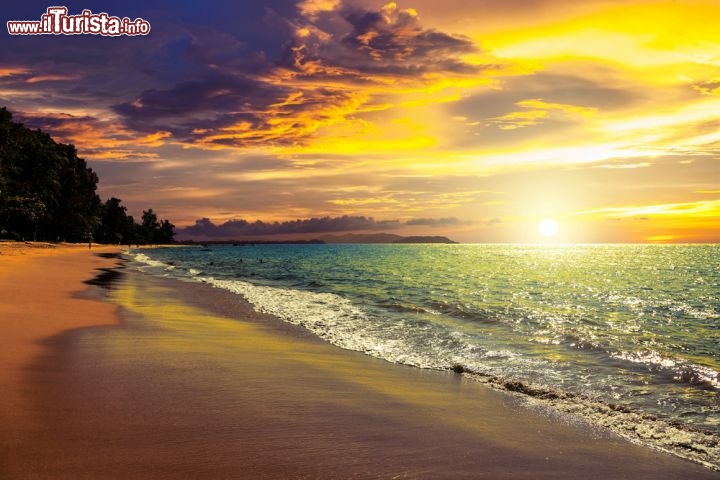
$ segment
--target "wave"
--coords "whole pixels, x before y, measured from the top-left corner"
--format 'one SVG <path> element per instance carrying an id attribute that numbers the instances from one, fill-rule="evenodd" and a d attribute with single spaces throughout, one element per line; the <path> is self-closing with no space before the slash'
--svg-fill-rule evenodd
<path id="1" fill-rule="evenodd" d="M 344 349 L 359 351 L 391 362 L 405 364 L 422 368 L 443 369 L 454 362 L 458 352 L 467 351 L 471 346 L 463 343 L 459 333 L 442 331 L 431 324 L 420 320 L 405 319 L 392 321 L 374 316 L 359 308 L 347 299 L 335 294 L 313 292 L 277 287 L 261 286 L 238 280 L 230 280 L 202 277 L 203 282 L 242 295 L 261 313 L 267 313 L 289 323 L 304 327 L 325 340 Z"/>
<path id="2" fill-rule="evenodd" d="M 502 368 L 489 367 L 490 362 L 523 364 L 533 362 L 526 370 L 536 370 L 539 366 L 536 360 L 522 358 L 518 353 L 503 349 L 484 349 L 467 340 L 461 331 L 441 331 L 421 322 L 400 321 L 393 324 L 379 324 L 377 320 L 339 295 L 256 285 L 238 280 L 226 280 L 204 277 L 203 282 L 242 295 L 259 311 L 306 328 L 327 341 L 342 348 L 358 351 L 395 363 L 440 370 L 450 370 L 482 382 L 494 388 L 521 396 L 529 401 L 581 418 L 608 429 L 632 442 L 644 445 L 720 470 L 720 437 L 715 433 L 644 412 L 633 406 L 603 402 L 593 396 L 561 390 L 545 385 L 519 381 Z M 685 379 L 707 379 L 718 373 L 703 367 L 642 354 L 634 359 L 654 360 L 676 368 Z M 626 355 L 624 360 L 630 361 L 633 355 Z"/>
<path id="3" fill-rule="evenodd" d="M 185 268 L 175 265 L 174 262 L 164 262 L 156 260 L 143 253 L 134 253 L 132 258 L 138 265 L 139 263 L 138 269 L 149 273 L 158 273 L 164 276 L 169 276 L 171 275 L 178 278 L 193 277 L 197 277 L 204 273 L 201 270 L 193 268 Z"/>
<path id="4" fill-rule="evenodd" d="M 589 421 L 592 425 L 604 427 L 633 443 L 653 448 L 701 464 L 708 468 L 720 471 L 720 434 L 709 430 L 684 424 L 656 415 L 646 413 L 629 405 L 603 402 L 582 394 L 577 394 L 500 377 L 490 376 L 473 371 L 459 364 L 452 367 L 452 371 L 481 382 L 495 389 L 519 396 L 533 406 L 546 407 Z"/>
<path id="5" fill-rule="evenodd" d="M 505 348 L 493 348 L 488 345 L 480 345 L 468 334 L 413 316 L 391 318 L 386 315 L 373 315 L 355 305 L 349 300 L 336 294 L 315 292 L 270 286 L 262 286 L 239 280 L 219 279 L 211 277 L 198 277 L 197 279 L 213 286 L 239 294 L 246 298 L 258 312 L 270 314 L 286 322 L 306 328 L 319 337 L 341 348 L 361 352 L 391 362 L 429 369 L 448 370 L 459 361 L 489 374 L 500 375 L 506 370 L 509 362 L 517 369 L 537 371 L 547 367 L 546 361 L 526 357 Z"/>
<path id="6" fill-rule="evenodd" d="M 287 322 L 302 326 L 324 339 L 340 347 L 361 352 L 393 362 L 425 368 L 448 370 L 467 375 L 493 387 L 541 402 L 557 410 L 589 420 L 595 425 L 603 426 L 633 442 L 650 446 L 720 471 L 720 439 L 717 434 L 645 413 L 631 406 L 603 402 L 586 395 L 569 392 L 542 385 L 519 381 L 500 372 L 491 373 L 484 361 L 491 359 L 520 361 L 519 354 L 506 350 L 484 350 L 465 341 L 461 332 L 440 332 L 421 323 L 398 322 L 393 325 L 378 325 L 377 321 L 346 299 L 335 294 L 310 292 L 273 287 L 258 286 L 238 280 L 222 280 L 206 277 L 204 281 L 214 286 L 243 295 L 261 312 L 271 314 Z"/>
<path id="7" fill-rule="evenodd" d="M 577 335 L 566 335 L 560 338 L 556 337 L 533 336 L 528 339 L 532 342 L 542 344 L 562 344 L 574 348 L 598 354 L 605 358 L 612 359 L 630 364 L 634 368 L 658 375 L 658 379 L 665 377 L 675 383 L 687 384 L 696 387 L 720 390 L 720 371 L 684 359 L 671 356 L 653 350 L 619 351 L 599 342 L 582 338 Z"/>
<path id="8" fill-rule="evenodd" d="M 133 259 L 149 267 L 148 273 L 174 276 L 190 281 L 200 281 L 245 297 L 260 312 L 270 314 L 286 322 L 303 327 L 337 347 L 360 352 L 395 363 L 440 370 L 451 370 L 541 405 L 589 420 L 592 424 L 603 426 L 634 442 L 650 446 L 720 470 L 720 435 L 715 431 L 709 431 L 670 419 L 660 411 L 650 414 L 635 406 L 618 404 L 588 387 L 586 371 L 558 370 L 559 365 L 550 360 L 508 346 L 501 337 L 504 315 L 495 317 L 442 302 L 429 303 L 425 306 L 412 305 L 393 298 L 378 303 L 379 310 L 366 306 L 361 307 L 341 295 L 274 286 L 260 285 L 236 279 L 224 278 L 210 266 L 195 262 L 192 269 L 163 263 L 138 252 Z M 583 341 L 581 337 L 546 329 L 535 330 L 532 337 L 523 334 L 524 339 L 537 344 L 555 345 L 559 343 L 573 345 L 573 349 L 591 352 L 629 368 L 632 364 L 680 383 L 711 389 L 720 387 L 719 371 L 690 362 L 666 357 L 652 350 L 635 352 L 614 351 L 602 342 Z M 463 318 L 496 328 L 497 340 L 487 331 L 480 337 L 462 330 Z M 574 387 L 561 379 L 562 388 L 544 385 L 545 378 L 558 385 L 551 379 L 554 371 L 560 376 L 567 374 L 577 375 L 585 380 Z M 456 323 L 447 318 L 459 319 Z"/>
<path id="9" fill-rule="evenodd" d="M 173 269 L 174 267 L 173 265 L 152 259 L 152 258 L 142 253 L 135 253 L 133 256 L 133 260 L 139 263 L 144 264 L 150 267 L 157 267 L 165 269 Z"/>
<path id="10" fill-rule="evenodd" d="M 709 367 L 692 363 L 688 361 L 664 356 L 657 352 L 650 350 L 643 351 L 611 353 L 611 357 L 637 364 L 641 364 L 651 370 L 665 371 L 676 383 L 683 383 L 691 385 L 716 389 L 720 389 L 720 372 Z"/>

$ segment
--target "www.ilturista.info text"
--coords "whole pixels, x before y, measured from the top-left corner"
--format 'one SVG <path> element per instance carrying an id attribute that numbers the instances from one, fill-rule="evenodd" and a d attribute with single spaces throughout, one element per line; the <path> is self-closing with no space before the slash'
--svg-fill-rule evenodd
<path id="1" fill-rule="evenodd" d="M 8 32 L 12 35 L 33 35 L 62 34 L 66 35 L 89 34 L 109 36 L 132 35 L 147 35 L 151 28 L 150 23 L 140 18 L 133 20 L 111 16 L 106 13 L 93 14 L 90 10 L 84 9 L 80 15 L 68 15 L 67 7 L 49 7 L 41 17 L 40 21 L 7 21 Z"/>

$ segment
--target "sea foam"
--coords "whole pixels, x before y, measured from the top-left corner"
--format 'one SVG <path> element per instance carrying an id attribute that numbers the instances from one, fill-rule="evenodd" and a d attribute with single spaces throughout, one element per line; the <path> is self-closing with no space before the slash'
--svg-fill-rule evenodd
<path id="1" fill-rule="evenodd" d="M 134 258 L 149 273 L 205 283 L 243 296 L 259 311 L 305 328 L 334 345 L 393 362 L 425 368 L 455 371 L 566 414 L 577 415 L 634 441 L 720 469 L 720 453 L 716 394 L 720 391 L 720 379 L 708 349 L 720 307 L 714 286 L 720 285 L 720 278 L 711 271 L 704 272 L 703 282 L 689 286 L 674 272 L 666 277 L 661 268 L 646 271 L 636 266 L 648 263 L 664 265 L 663 255 L 700 271 L 709 263 L 701 258 L 714 252 L 711 248 L 671 249 L 603 246 L 544 251 L 525 247 L 491 246 L 456 246 L 450 247 L 334 246 L 296 247 L 287 246 L 250 249 L 216 248 L 137 252 Z M 706 366 L 696 358 L 709 358 Z"/>

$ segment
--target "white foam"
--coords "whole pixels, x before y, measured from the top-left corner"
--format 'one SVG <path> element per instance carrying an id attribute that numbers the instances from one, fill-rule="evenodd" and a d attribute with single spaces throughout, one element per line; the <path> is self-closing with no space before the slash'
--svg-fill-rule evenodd
<path id="1" fill-rule="evenodd" d="M 432 325 L 407 319 L 392 320 L 385 316 L 376 317 L 360 309 L 347 299 L 332 293 L 321 293 L 274 287 L 254 285 L 245 281 L 218 279 L 211 277 L 196 277 L 209 284 L 242 295 L 260 312 L 270 314 L 284 321 L 304 327 L 323 339 L 339 347 L 360 352 L 389 361 L 424 368 L 447 369 L 457 362 L 480 368 L 484 359 L 496 360 L 517 356 L 508 351 L 487 351 L 457 332 L 447 331 Z"/>
<path id="2" fill-rule="evenodd" d="M 135 253 L 133 259 L 138 262 L 152 267 L 171 267 L 171 265 L 155 260 L 146 255 L 142 253 Z"/>
<path id="3" fill-rule="evenodd" d="M 709 385 L 715 388 L 720 388 L 720 372 L 709 367 L 695 364 L 685 360 L 670 358 L 651 350 L 631 352 L 621 352 L 611 353 L 612 357 L 640 364 L 659 366 L 674 372 L 673 376 L 674 380 L 682 383 L 701 384 Z"/>
<path id="4" fill-rule="evenodd" d="M 582 415 L 635 441 L 652 445 L 718 468 L 718 460 L 710 461 L 720 450 L 716 435 L 708 436 L 713 445 L 706 444 L 702 433 L 688 433 L 681 428 L 668 429 L 672 424 L 661 417 L 668 407 L 661 405 L 654 409 L 644 397 L 638 403 L 642 409 L 622 411 L 606 402 L 628 401 L 631 407 L 638 398 L 628 399 L 626 392 L 611 382 L 603 383 L 606 369 L 594 373 L 593 366 L 575 365 L 560 359 L 535 356 L 537 349 L 525 349 L 515 341 L 517 337 L 503 336 L 503 328 L 494 329 L 491 323 L 481 335 L 453 320 L 454 316 L 464 318 L 464 310 L 445 312 L 441 303 L 436 311 L 427 306 L 402 305 L 388 315 L 370 301 L 356 304 L 341 295 L 259 285 L 223 276 L 234 272 L 193 257 L 184 267 L 182 263 L 171 275 L 193 282 L 200 281 L 243 296 L 260 312 L 267 313 L 289 323 L 301 326 L 329 343 L 390 361 L 425 368 L 448 369 L 456 366 L 485 378 L 492 377 L 496 386 L 505 389 L 519 381 L 533 389 L 551 392 L 541 401 L 550 401 L 559 410 Z M 679 382 L 720 388 L 720 375 L 717 371 L 669 354 L 663 354 L 649 348 L 643 351 L 631 351 L 636 347 L 613 343 L 614 337 L 602 337 L 603 330 L 590 321 L 587 325 L 580 320 L 593 315 L 593 309 L 570 302 L 553 303 L 552 310 L 524 308 L 522 302 L 514 310 L 506 309 L 505 315 L 489 316 L 512 326 L 514 333 L 522 333 L 521 338 L 535 345 L 559 345 L 573 340 L 571 353 L 588 351 L 647 366 L 652 374 L 662 370 L 666 383 L 672 377 Z M 613 310 L 621 313 L 617 326 L 610 324 L 615 317 L 608 317 L 609 331 L 630 334 L 644 329 L 643 317 L 649 315 L 681 314 L 703 319 L 718 315 L 713 307 L 655 298 L 645 298 L 612 291 L 608 293 L 592 293 L 590 298 L 577 300 L 603 304 L 614 304 Z M 167 273 L 173 267 L 142 254 L 137 254 L 134 260 L 149 266 L 152 273 Z M 444 317 L 437 321 L 428 320 L 429 315 Z M 692 453 L 699 449 L 708 449 L 701 455 Z M 513 291 L 513 297 L 524 293 Z M 657 421 L 653 412 L 660 414 Z"/>

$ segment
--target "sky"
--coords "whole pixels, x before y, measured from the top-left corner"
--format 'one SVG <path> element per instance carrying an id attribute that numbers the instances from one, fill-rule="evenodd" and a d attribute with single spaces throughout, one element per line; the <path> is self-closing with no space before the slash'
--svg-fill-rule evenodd
<path id="1" fill-rule="evenodd" d="M 0 34 L 0 103 L 28 127 L 44 129 L 59 141 L 74 144 L 100 178 L 98 193 L 104 198 L 119 197 L 135 216 L 148 207 L 178 226 L 179 238 L 312 237 L 322 233 L 383 232 L 405 235 L 444 235 L 461 242 L 652 242 L 720 242 L 720 2 L 716 0 L 399 0 L 271 0 L 254 2 L 167 0 L 109 2 L 73 1 L 64 2 L 70 16 L 89 10 L 132 20 L 141 18 L 152 26 L 147 36 L 21 35 Z M 3 21 L 39 20 L 51 3 L 9 0 L 1 10 Z M 556 220 L 558 233 L 546 238 L 537 229 L 543 218 Z"/>

